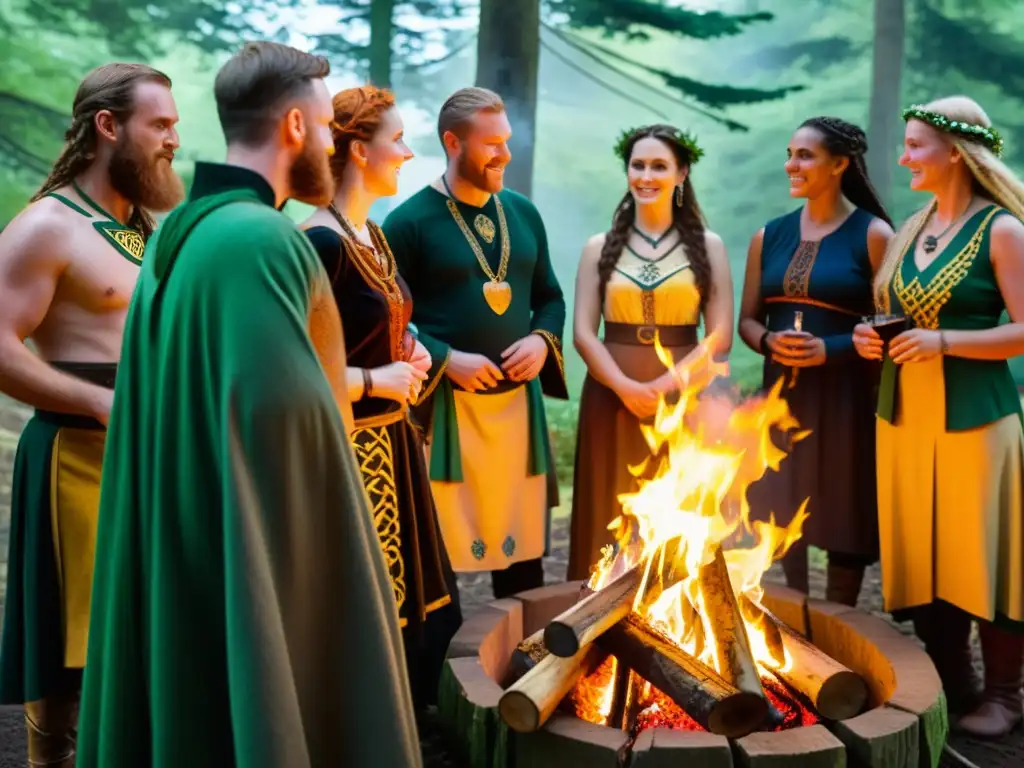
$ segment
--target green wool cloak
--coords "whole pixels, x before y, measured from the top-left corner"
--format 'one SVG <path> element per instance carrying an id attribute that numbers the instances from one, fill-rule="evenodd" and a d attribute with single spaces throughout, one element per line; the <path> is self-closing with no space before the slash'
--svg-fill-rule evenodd
<path id="1" fill-rule="evenodd" d="M 104 462 L 90 636 L 79 727 L 78 768 L 404 768 L 422 765 L 391 585 L 336 394 L 344 391 L 344 348 L 337 314 L 323 313 L 333 300 L 323 268 L 305 237 L 274 206 L 274 193 L 261 176 L 237 167 L 199 163 L 190 199 L 165 221 L 148 247 L 128 316 Z M 331 348 L 334 360 L 317 353 Z"/>

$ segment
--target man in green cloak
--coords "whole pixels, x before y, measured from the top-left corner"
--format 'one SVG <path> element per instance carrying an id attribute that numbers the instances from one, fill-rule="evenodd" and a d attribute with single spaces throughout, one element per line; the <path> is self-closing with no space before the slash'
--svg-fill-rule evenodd
<path id="1" fill-rule="evenodd" d="M 218 112 L 227 143 L 227 164 L 198 163 L 189 199 L 168 217 L 147 247 L 127 321 L 105 452 L 89 647 L 80 718 L 78 768 L 384 768 L 419 767 L 421 762 L 391 583 L 348 437 L 351 426 L 342 329 L 326 275 L 309 241 L 279 209 L 288 198 L 322 206 L 330 201 L 331 99 L 323 79 L 330 73 L 327 60 L 272 43 L 249 43 L 220 69 L 214 86 Z"/>

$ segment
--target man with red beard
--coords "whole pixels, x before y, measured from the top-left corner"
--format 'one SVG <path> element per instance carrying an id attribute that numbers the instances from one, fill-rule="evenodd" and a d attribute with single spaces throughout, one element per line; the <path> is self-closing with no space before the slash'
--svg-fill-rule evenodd
<path id="1" fill-rule="evenodd" d="M 170 211 L 183 197 L 183 184 L 170 165 L 178 145 L 178 117 L 168 76 L 142 64 L 112 63 L 93 70 L 82 81 L 75 96 L 65 148 L 33 201 L 0 234 L 0 391 L 37 409 L 22 433 L 17 449 L 12 490 L 12 517 L 3 634 L 0 644 L 0 704 L 25 704 L 29 765 L 71 766 L 74 762 L 76 705 L 86 653 L 102 459 L 125 318 L 153 222 L 150 211 Z"/>
<path id="2" fill-rule="evenodd" d="M 414 299 L 412 323 L 434 362 L 416 410 L 428 441 L 429 471 L 442 533 L 455 572 L 491 571 L 494 596 L 500 598 L 543 585 L 542 557 L 548 544 L 549 508 L 557 503 L 557 486 L 544 410 L 543 395 L 567 399 L 561 348 L 566 309 L 563 294 L 552 267 L 545 228 L 536 207 L 524 196 L 503 187 L 503 170 L 511 158 L 507 145 L 512 131 L 500 96 L 483 88 L 465 88 L 450 96 L 441 109 L 437 130 L 449 163 L 445 175 L 394 209 L 382 227 Z"/>
<path id="3" fill-rule="evenodd" d="M 82 698 L 77 768 L 138 768 L 142 766 L 278 768 L 419 768 L 421 760 L 391 581 L 348 433 L 354 424 L 347 392 L 344 336 L 329 280 L 309 240 L 279 208 L 290 198 L 319 207 L 330 203 L 335 188 L 330 169 L 333 115 L 326 59 L 273 43 L 248 43 L 224 65 L 215 78 L 215 99 L 227 146 L 226 163 L 199 163 L 187 202 L 168 216 L 149 244 L 126 323 L 102 481 L 89 651 Z"/>

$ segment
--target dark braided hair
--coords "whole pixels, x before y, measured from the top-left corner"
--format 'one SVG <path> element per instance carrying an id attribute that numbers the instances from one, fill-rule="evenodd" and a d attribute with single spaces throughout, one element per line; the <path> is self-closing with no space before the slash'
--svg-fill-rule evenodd
<path id="1" fill-rule="evenodd" d="M 686 251 L 701 298 L 702 311 L 711 291 L 711 269 L 706 250 L 705 235 L 705 219 L 699 205 L 688 173 L 683 185 L 682 206 L 673 205 L 673 227 L 677 232 Z M 610 229 L 607 233 L 598 263 L 600 297 L 603 304 L 607 283 L 622 253 L 635 220 L 636 204 L 631 191 L 627 191 L 616 209 Z M 680 132 L 673 125 L 655 124 L 635 129 L 628 137 L 622 148 L 627 171 L 635 143 L 645 138 L 656 138 L 670 148 L 680 169 L 689 168 L 695 160 L 689 148 L 677 139 Z"/>
<path id="2" fill-rule="evenodd" d="M 821 135 L 823 144 L 828 152 L 834 156 L 848 157 L 850 161 L 841 178 L 841 190 L 843 195 L 857 207 L 865 210 L 888 223 L 892 228 L 893 223 L 870 180 L 865 162 L 865 155 L 868 148 L 866 135 L 862 129 L 855 125 L 839 118 L 827 116 L 817 116 L 804 121 L 800 127 L 808 127 L 814 129 Z"/>
<path id="3" fill-rule="evenodd" d="M 171 88 L 171 80 L 167 75 L 146 65 L 131 63 L 112 63 L 95 68 L 87 74 L 78 87 L 72 107 L 72 122 L 65 134 L 65 146 L 44 183 L 31 199 L 33 203 L 55 190 L 68 185 L 89 168 L 95 158 L 97 135 L 95 124 L 96 113 L 109 110 L 119 122 L 124 122 L 131 116 L 136 85 L 145 82 L 156 82 Z M 127 225 L 138 230 L 147 239 L 156 226 L 153 218 L 144 208 L 135 205 Z"/>

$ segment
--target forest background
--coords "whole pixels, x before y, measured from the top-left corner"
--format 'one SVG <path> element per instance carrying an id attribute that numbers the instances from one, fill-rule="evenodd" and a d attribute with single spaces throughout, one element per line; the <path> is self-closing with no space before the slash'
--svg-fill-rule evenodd
<path id="1" fill-rule="evenodd" d="M 1011 22 L 1024 10 L 1024 0 L 691 0 L 681 3 L 649 0 L 130 0 L 0 0 L 0 228 L 22 208 L 60 151 L 76 86 L 88 69 L 111 60 L 146 61 L 170 75 L 180 115 L 181 149 L 175 164 L 188 182 L 196 160 L 224 157 L 212 96 L 212 79 L 221 62 L 246 39 L 275 39 L 330 56 L 332 91 L 368 81 L 394 88 L 416 158 L 404 168 L 399 195 L 374 209 L 377 220 L 443 170 L 443 155 L 434 130 L 437 110 L 450 91 L 473 82 L 499 91 L 508 102 L 514 130 L 508 185 L 532 197 L 545 219 L 554 263 L 570 306 L 565 335 L 571 402 L 549 402 L 562 481 L 568 483 L 575 437 L 575 407 L 584 367 L 570 344 L 572 293 L 579 253 L 588 235 L 604 230 L 625 188 L 623 170 L 611 149 L 621 129 L 662 120 L 692 131 L 707 154 L 692 172 L 698 196 L 711 228 L 724 238 L 730 257 L 738 306 L 748 239 L 768 220 L 795 208 L 783 169 L 787 140 L 802 120 L 813 115 L 833 114 L 864 126 L 869 136 L 869 169 L 885 203 L 898 222 L 926 200 L 908 189 L 908 172 L 896 165 L 902 138 L 901 107 L 951 93 L 969 93 L 983 105 L 1006 138 L 1006 160 L 1018 170 L 1024 160 L 1024 31 Z M 7 484 L 6 474 L 24 412 L 8 400 L 0 405 L 0 492 Z M 733 373 L 749 391 L 759 383 L 761 360 L 736 339 L 732 359 Z M 303 205 L 290 203 L 286 210 L 298 220 L 307 213 Z M 1012 361 L 1018 380 L 1024 382 L 1023 359 Z"/>

